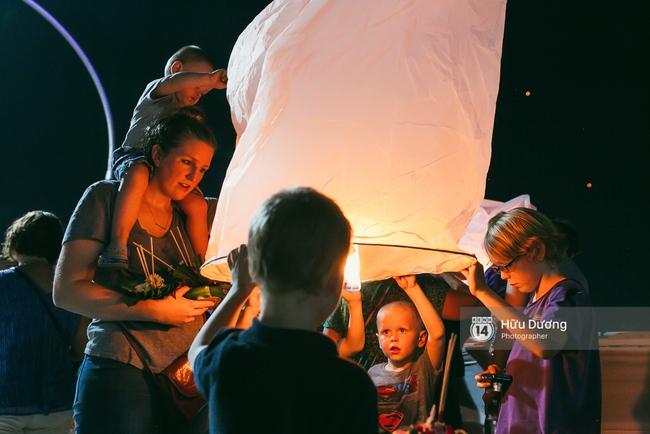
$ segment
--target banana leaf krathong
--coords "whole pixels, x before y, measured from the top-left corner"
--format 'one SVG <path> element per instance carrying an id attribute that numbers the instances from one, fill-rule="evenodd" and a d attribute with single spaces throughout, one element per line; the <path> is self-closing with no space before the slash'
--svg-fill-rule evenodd
<path id="1" fill-rule="evenodd" d="M 226 294 L 229 288 L 230 284 L 212 281 L 202 276 L 198 271 L 202 263 L 201 255 L 196 255 L 191 266 L 187 266 L 184 262 L 174 269 L 173 276 L 178 279 L 181 285 L 185 285 L 191 288 L 188 292 L 184 294 L 184 297 L 195 300 L 204 299 L 214 299 L 216 303 L 220 302 Z"/>

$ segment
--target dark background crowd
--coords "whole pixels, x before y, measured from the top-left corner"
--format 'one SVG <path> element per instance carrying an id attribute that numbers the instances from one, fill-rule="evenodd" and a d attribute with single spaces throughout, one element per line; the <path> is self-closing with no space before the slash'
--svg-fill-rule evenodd
<path id="1" fill-rule="evenodd" d="M 508 1 L 500 85 L 486 198 L 503 201 L 528 193 L 535 205 L 548 216 L 569 219 L 578 227 L 584 252 L 576 259 L 589 281 L 595 306 L 650 306 L 650 296 L 639 273 L 646 267 L 648 238 L 646 224 L 649 178 L 646 166 L 648 73 L 647 56 L 650 37 L 642 15 L 643 2 L 514 0 Z M 4 59 L 0 75 L 0 183 L 3 187 L 0 204 L 0 227 L 5 228 L 17 217 L 34 208 L 52 211 L 66 223 L 85 187 L 106 175 L 108 148 L 107 124 L 99 95 L 83 63 L 65 39 L 24 1 L 6 0 L 0 3 L 0 58 Z M 147 82 L 163 75 L 162 66 L 171 52 L 186 44 L 198 44 L 212 56 L 215 67 L 225 68 L 235 39 L 256 14 L 270 2 L 262 0 L 230 1 L 187 0 L 86 2 L 78 0 L 39 0 L 39 4 L 57 19 L 83 49 L 98 74 L 110 104 L 117 148 L 124 138 L 134 106 Z M 234 147 L 234 135 L 224 91 L 213 91 L 201 101 L 220 146 L 202 186 L 207 195 L 217 196 Z"/>

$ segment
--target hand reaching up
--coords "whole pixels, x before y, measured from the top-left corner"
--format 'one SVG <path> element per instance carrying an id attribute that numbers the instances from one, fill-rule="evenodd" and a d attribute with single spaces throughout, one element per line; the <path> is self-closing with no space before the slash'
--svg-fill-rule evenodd
<path id="1" fill-rule="evenodd" d="M 227 86 L 228 76 L 227 78 L 227 73 L 225 69 L 219 69 L 212 72 L 211 77 L 211 84 L 214 89 L 225 89 Z"/>
<path id="2" fill-rule="evenodd" d="M 249 273 L 248 262 L 247 248 L 245 244 L 242 244 L 241 246 L 231 251 L 228 256 L 228 263 L 231 273 L 232 281 L 233 285 L 231 290 L 239 292 L 246 295 L 247 298 L 256 286 Z"/>
<path id="3" fill-rule="evenodd" d="M 401 289 L 405 291 L 406 291 L 413 288 L 418 285 L 417 284 L 416 280 L 415 275 L 409 275 L 405 276 L 394 276 L 393 278 Z"/>
<path id="4" fill-rule="evenodd" d="M 476 263 L 470 266 L 466 269 L 461 271 L 466 279 L 468 288 L 470 292 L 473 296 L 477 296 L 477 292 L 481 290 L 489 289 L 489 288 L 485 280 L 484 272 L 481 263 L 477 261 Z"/>
<path id="5" fill-rule="evenodd" d="M 348 302 L 349 305 L 352 301 L 353 302 L 361 301 L 361 292 L 357 290 L 355 291 L 351 291 L 344 289 L 342 291 L 342 298 Z"/>

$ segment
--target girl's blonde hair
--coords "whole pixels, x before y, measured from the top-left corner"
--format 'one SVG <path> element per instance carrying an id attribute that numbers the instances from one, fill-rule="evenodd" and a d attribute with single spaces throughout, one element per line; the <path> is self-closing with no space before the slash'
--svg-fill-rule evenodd
<path id="1" fill-rule="evenodd" d="M 555 226 L 548 217 L 538 211 L 526 208 L 515 208 L 509 211 L 499 213 L 488 222 L 488 229 L 484 241 L 484 246 L 487 253 L 491 258 L 496 258 L 506 263 L 517 257 L 526 257 L 530 262 L 545 260 L 552 266 L 559 264 L 565 256 L 566 248 L 565 236 L 557 230 Z"/>

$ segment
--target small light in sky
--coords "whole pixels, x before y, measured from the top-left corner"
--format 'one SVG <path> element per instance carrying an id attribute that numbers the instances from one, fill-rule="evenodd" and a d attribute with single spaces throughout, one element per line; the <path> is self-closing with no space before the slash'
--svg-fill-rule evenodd
<path id="1" fill-rule="evenodd" d="M 586 184 L 587 188 L 591 188 L 592 187 L 592 183 L 589 182 Z"/>
<path id="2" fill-rule="evenodd" d="M 526 96 L 530 96 L 531 92 L 530 94 L 530 91 L 526 91 L 525 94 Z"/>

